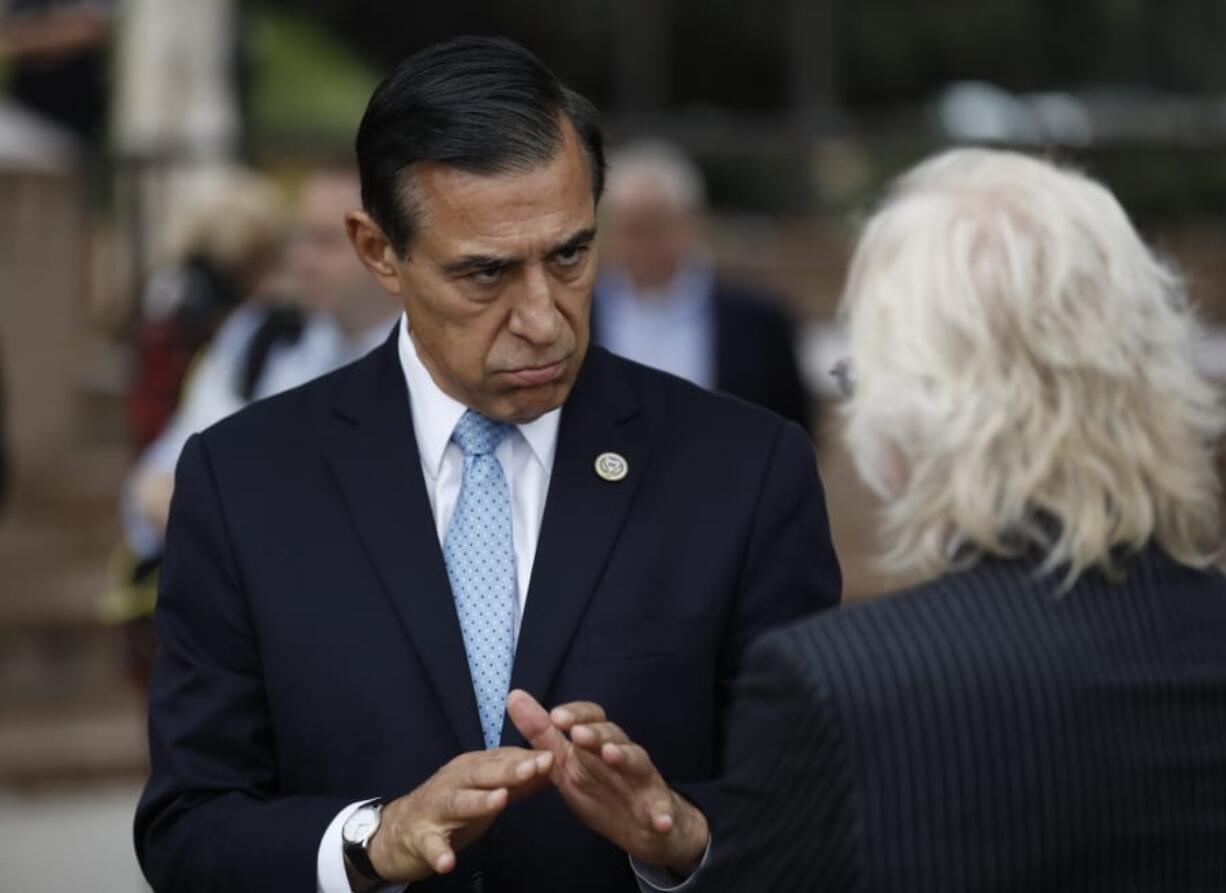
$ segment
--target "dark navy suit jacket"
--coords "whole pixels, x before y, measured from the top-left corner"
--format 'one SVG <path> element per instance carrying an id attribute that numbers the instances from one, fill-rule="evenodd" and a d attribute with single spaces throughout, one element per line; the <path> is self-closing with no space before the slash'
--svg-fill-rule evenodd
<path id="1" fill-rule="evenodd" d="M 393 339 L 365 359 L 314 383 L 252 407 L 190 440 L 179 465 L 156 620 L 162 647 L 153 672 L 150 708 L 151 776 L 137 813 L 136 840 L 143 867 L 157 890 L 312 890 L 318 847 L 326 825 L 345 804 L 370 796 L 393 798 L 411 790 L 458 753 L 482 748 L 482 736 L 459 627 L 416 450 L 408 398 Z M 767 628 L 837 604 L 841 583 L 810 443 L 799 428 L 748 404 L 716 395 L 592 348 L 562 414 L 555 462 L 511 680 L 548 704 L 593 699 L 649 751 L 665 778 L 709 811 L 722 743 L 722 715 L 747 642 Z M 420 884 L 422 890 L 633 890 L 626 856 L 579 824 L 553 790 L 513 805 L 479 841 L 462 853 L 455 873 Z M 627 458 L 630 471 L 622 482 L 605 482 L 594 472 L 595 457 L 610 450 Z M 502 742 L 522 743 L 508 724 Z"/>

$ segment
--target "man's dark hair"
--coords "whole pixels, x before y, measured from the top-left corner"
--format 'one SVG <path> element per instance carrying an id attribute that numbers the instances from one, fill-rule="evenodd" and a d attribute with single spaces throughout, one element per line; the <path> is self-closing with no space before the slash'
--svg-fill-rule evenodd
<path id="1" fill-rule="evenodd" d="M 535 169 L 551 161 L 562 143 L 562 118 L 570 120 L 587 155 L 595 201 L 600 199 L 604 178 L 603 139 L 595 107 L 581 95 L 565 87 L 537 57 L 508 39 L 467 36 L 430 46 L 401 62 L 373 93 L 357 133 L 356 147 L 364 208 L 384 231 L 398 255 L 404 257 L 415 227 L 412 188 L 402 175 L 417 162 L 434 161 L 482 175 Z"/>

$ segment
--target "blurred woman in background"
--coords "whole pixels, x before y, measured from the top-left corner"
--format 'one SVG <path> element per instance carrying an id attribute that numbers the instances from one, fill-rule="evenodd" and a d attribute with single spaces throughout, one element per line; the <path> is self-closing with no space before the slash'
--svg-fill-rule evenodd
<path id="1" fill-rule="evenodd" d="M 234 170 L 201 187 L 166 240 L 164 265 L 150 279 L 142 299 L 143 320 L 135 338 L 135 372 L 127 406 L 132 439 L 138 452 L 154 442 L 176 409 L 191 365 L 234 309 L 254 294 L 273 266 L 284 245 L 287 229 L 283 200 L 276 186 L 261 174 Z"/>
<path id="2" fill-rule="evenodd" d="M 1179 280 L 1147 250 L 1118 203 L 1105 188 L 1077 173 L 1007 151 L 955 150 L 928 161 L 901 178 L 862 234 L 843 300 L 851 339 L 845 438 L 862 478 L 883 498 L 883 556 L 888 567 L 928 581 L 880 601 L 848 607 L 770 635 L 754 649 L 738 693 L 727 752 L 723 823 L 713 832 L 712 861 L 697 877 L 712 889 L 971 891 L 1226 890 L 1226 580 L 1213 566 L 1221 545 L 1214 452 L 1225 421 L 1219 396 L 1192 366 L 1195 324 Z"/>

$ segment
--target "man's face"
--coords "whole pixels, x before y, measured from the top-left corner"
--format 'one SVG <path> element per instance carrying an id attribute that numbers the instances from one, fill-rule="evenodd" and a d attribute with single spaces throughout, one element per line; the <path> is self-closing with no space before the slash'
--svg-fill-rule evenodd
<path id="1" fill-rule="evenodd" d="M 311 309 L 332 314 L 355 293 L 369 290 L 371 286 L 365 269 L 353 253 L 343 223 L 347 211 L 360 206 L 360 187 L 356 174 L 330 171 L 313 175 L 304 186 L 298 220 L 291 246 L 290 266 L 297 289 Z"/>
<path id="2" fill-rule="evenodd" d="M 396 283 L 406 309 L 417 351 L 437 384 L 453 398 L 492 418 L 513 423 L 526 423 L 563 404 L 572 388 L 588 347 L 591 292 L 595 273 L 595 205 L 587 160 L 575 132 L 565 123 L 563 144 L 551 162 L 530 171 L 481 176 L 437 163 L 420 164 L 411 173 L 417 225 L 404 259 L 394 259 Z"/>
<path id="3" fill-rule="evenodd" d="M 637 289 L 647 291 L 661 289 L 669 285 L 683 261 L 693 251 L 695 239 L 693 223 L 689 215 L 666 197 L 666 191 L 654 178 L 640 177 L 625 182 L 612 178 L 602 217 L 602 238 L 606 252 L 606 260 L 626 274 Z"/>

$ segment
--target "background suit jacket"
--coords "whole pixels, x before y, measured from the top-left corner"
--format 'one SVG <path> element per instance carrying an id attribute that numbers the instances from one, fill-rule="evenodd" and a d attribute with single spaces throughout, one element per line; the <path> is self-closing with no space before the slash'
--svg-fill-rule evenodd
<path id="1" fill-rule="evenodd" d="M 942 891 L 1226 891 L 1226 581 L 1219 572 L 1193 572 L 1154 549 L 1126 561 L 1122 583 L 1089 572 L 1063 597 L 1055 596 L 1056 583 L 1035 579 L 1033 562 L 993 560 L 894 598 L 851 607 L 771 633 L 751 651 L 730 721 L 727 782 L 713 841 L 714 861 L 698 890 Z"/>
<path id="2" fill-rule="evenodd" d="M 377 794 L 391 799 L 412 789 L 460 752 L 482 749 L 482 736 L 458 622 L 416 450 L 407 394 L 393 336 L 384 347 L 344 370 L 242 412 L 190 441 L 178 471 L 156 620 L 162 648 L 152 674 L 150 714 L 151 776 L 137 814 L 136 841 L 144 869 L 158 890 L 309 890 L 315 883 L 316 854 L 325 826 L 346 803 Z M 576 699 L 596 700 L 650 753 L 664 776 L 707 810 L 721 746 L 723 710 L 745 646 L 761 630 L 837 603 L 840 583 L 810 442 L 798 428 L 747 404 L 722 397 L 592 348 L 562 415 L 556 457 L 511 680 L 549 705 Z M 625 855 L 580 825 L 553 790 L 511 806 L 486 836 L 462 853 L 455 873 L 420 884 L 421 890 L 635 890 Z M 615 450 L 630 463 L 626 480 L 610 484 L 594 474 L 594 459 Z M 509 723 L 502 742 L 523 742 Z"/>
<path id="3" fill-rule="evenodd" d="M 807 431 L 814 431 L 811 398 L 802 380 L 798 364 L 795 328 L 779 299 L 716 277 L 712 293 L 715 338 L 714 353 L 716 390 L 764 407 L 800 425 Z M 593 313 L 592 341 L 600 343 L 598 314 Z M 601 300 L 598 288 L 595 300 Z"/>

